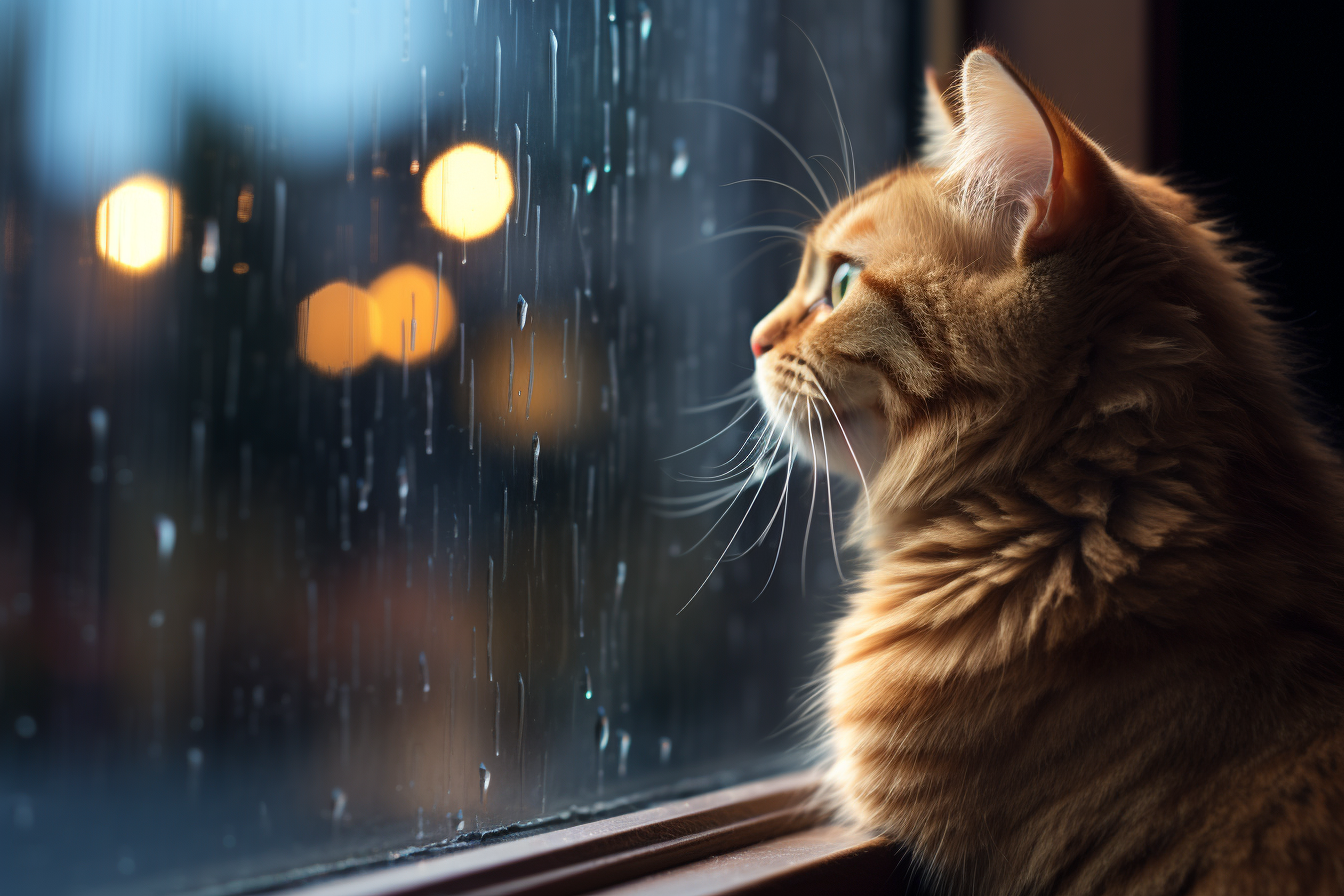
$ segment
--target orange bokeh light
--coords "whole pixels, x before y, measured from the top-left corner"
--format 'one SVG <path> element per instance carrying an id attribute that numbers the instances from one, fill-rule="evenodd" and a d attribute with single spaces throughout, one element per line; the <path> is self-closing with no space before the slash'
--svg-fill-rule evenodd
<path id="1" fill-rule="evenodd" d="M 375 355 L 382 328 L 379 308 L 367 292 L 345 281 L 339 281 L 324 286 L 300 303 L 298 311 L 298 356 L 311 366 L 326 374 L 339 374 L 348 368 L 354 370 L 364 365 Z"/>
<path id="2" fill-rule="evenodd" d="M 386 271 L 369 286 L 370 299 L 377 308 L 381 329 L 376 339 L 376 349 L 383 357 L 401 363 L 404 344 L 407 363 L 420 363 L 450 347 L 454 340 L 456 317 L 454 303 L 446 285 L 440 280 L 437 285 L 434 273 L 418 266 L 407 264 Z"/>

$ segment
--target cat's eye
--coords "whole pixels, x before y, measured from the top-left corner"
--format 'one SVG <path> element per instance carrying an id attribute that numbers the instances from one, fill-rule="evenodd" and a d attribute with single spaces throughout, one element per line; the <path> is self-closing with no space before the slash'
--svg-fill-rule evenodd
<path id="1" fill-rule="evenodd" d="M 859 265 L 848 263 L 842 263 L 837 268 L 832 279 L 830 301 L 833 307 L 840 304 L 856 281 L 862 269 Z"/>

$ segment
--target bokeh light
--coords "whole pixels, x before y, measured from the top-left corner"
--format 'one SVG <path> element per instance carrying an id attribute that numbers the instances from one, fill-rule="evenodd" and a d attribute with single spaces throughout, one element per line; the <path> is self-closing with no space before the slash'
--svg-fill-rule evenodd
<path id="1" fill-rule="evenodd" d="M 443 351 L 452 344 L 455 333 L 455 306 L 446 285 L 440 280 L 436 291 L 435 274 L 421 267 L 407 263 L 383 273 L 370 285 L 369 292 L 378 312 L 381 327 L 375 348 L 382 356 L 401 363 L 404 333 L 407 363 L 415 364 Z"/>
<path id="2" fill-rule="evenodd" d="M 425 212 L 437 228 L 458 240 L 472 240 L 488 235 L 501 225 L 514 198 L 511 168 L 499 154 L 477 144 L 462 144 L 448 151 L 432 162 L 425 171 L 422 186 L 422 201 Z"/>
<path id="3" fill-rule="evenodd" d="M 354 370 L 364 365 L 374 356 L 381 329 L 379 309 L 366 291 L 345 281 L 337 281 L 323 287 L 301 302 L 298 311 L 298 355 L 310 366 L 326 374 L 339 374 L 347 368 Z"/>
<path id="4" fill-rule="evenodd" d="M 180 240 L 182 215 L 180 193 L 163 180 L 151 175 L 138 175 L 124 181 L 104 196 L 97 209 L 95 225 L 95 240 L 99 255 L 120 268 L 138 272 L 153 269 L 178 250 Z"/>

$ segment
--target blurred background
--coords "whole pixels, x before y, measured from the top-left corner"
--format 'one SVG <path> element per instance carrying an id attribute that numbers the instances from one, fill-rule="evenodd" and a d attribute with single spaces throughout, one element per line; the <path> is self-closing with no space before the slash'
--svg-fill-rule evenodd
<path id="1" fill-rule="evenodd" d="M 0 16 L 0 865 L 4 893 L 240 892 L 575 821 L 796 766 L 808 760 L 797 712 L 851 559 L 830 542 L 854 495 L 842 482 L 817 503 L 811 470 L 793 469 L 745 395 L 751 325 L 789 290 L 798 256 L 791 231 L 844 191 L 849 152 L 859 182 L 897 165 L 913 147 L 925 63 L 946 74 L 975 42 L 993 40 L 1118 159 L 1190 187 L 1240 236 L 1279 315 L 1295 323 L 1325 421 L 1344 394 L 1332 351 L 1340 323 L 1328 252 L 1336 179 L 1326 168 L 1325 57 L 1303 45 L 1304 20 L 1284 7 L 1182 2 L 681 0 L 308 0 L 289 4 L 1 0 Z"/>

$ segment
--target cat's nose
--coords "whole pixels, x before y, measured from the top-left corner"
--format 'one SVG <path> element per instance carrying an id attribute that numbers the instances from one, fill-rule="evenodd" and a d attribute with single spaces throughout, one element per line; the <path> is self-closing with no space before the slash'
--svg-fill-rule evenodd
<path id="1" fill-rule="evenodd" d="M 763 344 L 761 341 L 756 340 L 752 340 L 751 347 L 754 357 L 758 358 L 767 351 L 768 351 L 771 346 Z"/>

